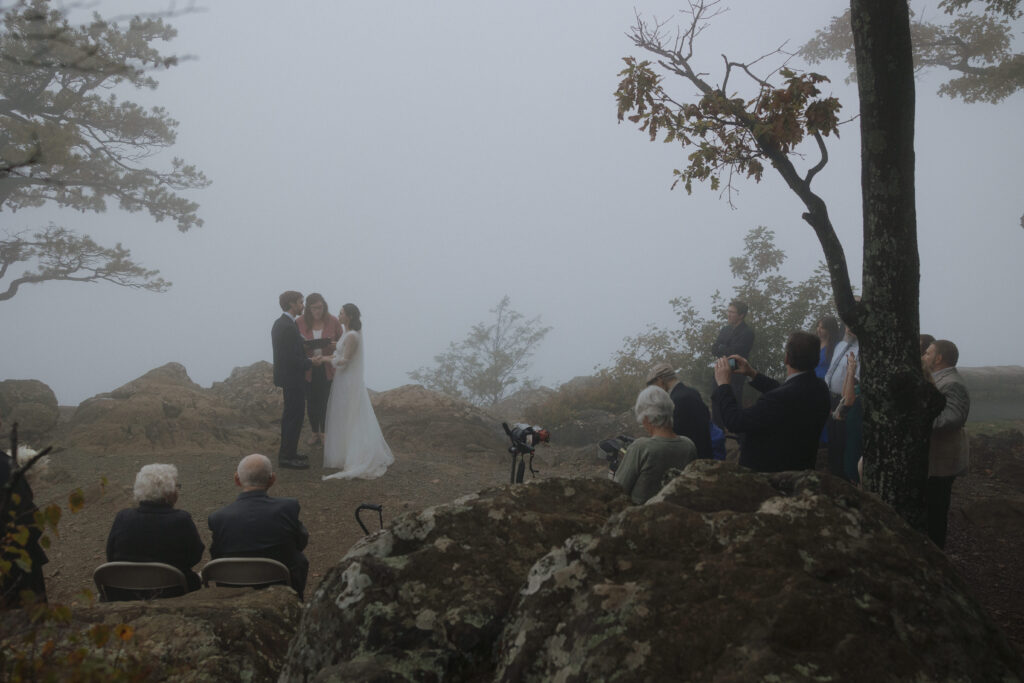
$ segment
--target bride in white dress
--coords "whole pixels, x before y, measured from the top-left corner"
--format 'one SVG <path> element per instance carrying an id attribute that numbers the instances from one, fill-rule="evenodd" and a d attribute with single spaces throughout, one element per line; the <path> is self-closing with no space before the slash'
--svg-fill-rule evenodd
<path id="1" fill-rule="evenodd" d="M 373 478 L 380 477 L 395 460 L 385 441 L 372 407 L 364 381 L 364 359 L 359 308 L 347 302 L 339 313 L 338 318 L 345 330 L 330 361 L 337 370 L 331 389 L 326 412 L 326 425 L 324 447 L 324 468 L 337 468 L 341 470 L 322 479 Z"/>

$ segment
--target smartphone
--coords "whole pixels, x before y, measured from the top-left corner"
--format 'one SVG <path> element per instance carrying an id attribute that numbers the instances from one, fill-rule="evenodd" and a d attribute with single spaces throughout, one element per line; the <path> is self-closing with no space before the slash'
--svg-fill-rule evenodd
<path id="1" fill-rule="evenodd" d="M 728 358 L 728 364 L 731 370 L 736 370 L 737 368 L 737 363 L 736 359 L 732 358 Z"/>

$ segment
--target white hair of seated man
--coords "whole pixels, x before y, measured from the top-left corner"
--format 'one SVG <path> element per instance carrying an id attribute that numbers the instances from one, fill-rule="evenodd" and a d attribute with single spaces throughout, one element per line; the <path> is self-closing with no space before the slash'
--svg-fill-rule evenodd
<path id="1" fill-rule="evenodd" d="M 275 477 L 270 459 L 265 455 L 254 453 L 245 457 L 240 461 L 236 471 L 236 479 L 238 484 L 246 489 L 269 488 L 274 482 Z"/>

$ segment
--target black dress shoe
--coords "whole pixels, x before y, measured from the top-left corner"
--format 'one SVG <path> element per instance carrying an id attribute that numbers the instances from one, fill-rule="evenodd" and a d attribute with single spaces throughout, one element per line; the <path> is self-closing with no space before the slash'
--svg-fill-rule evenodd
<path id="1" fill-rule="evenodd" d="M 301 460 L 295 459 L 283 460 L 283 459 L 279 461 L 279 468 L 302 470 L 309 469 L 310 466 L 308 460 Z"/>

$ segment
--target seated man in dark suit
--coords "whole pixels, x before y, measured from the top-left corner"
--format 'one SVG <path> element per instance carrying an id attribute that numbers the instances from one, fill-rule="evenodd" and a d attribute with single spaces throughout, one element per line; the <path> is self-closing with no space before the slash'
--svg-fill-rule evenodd
<path id="1" fill-rule="evenodd" d="M 192 569 L 201 559 L 205 547 L 190 514 L 174 507 L 178 499 L 178 469 L 172 464 L 151 464 L 142 467 L 136 476 L 133 493 L 139 507 L 121 510 L 117 515 L 108 536 L 106 550 L 107 561 L 159 562 L 175 566 L 185 575 L 189 591 L 200 589 L 200 578 Z M 136 595 L 115 589 L 108 589 L 108 598 L 115 600 L 139 599 Z"/>
<path id="2" fill-rule="evenodd" d="M 813 371 L 818 362 L 820 342 L 816 336 L 805 332 L 793 332 L 785 346 L 786 380 L 782 383 L 757 373 L 744 358 L 735 355 L 718 359 L 715 364 L 715 379 L 717 386 L 711 400 L 717 405 L 727 430 L 745 435 L 741 448 L 740 465 L 762 472 L 814 469 L 817 453 L 818 440 L 830 410 L 829 388 Z M 739 406 L 730 386 L 732 374 L 745 375 L 752 378 L 751 385 L 762 393 L 756 404 L 744 409 Z M 736 361 L 735 371 L 728 366 L 730 358 Z"/>
<path id="3" fill-rule="evenodd" d="M 280 561 L 290 569 L 292 586 L 302 600 L 310 564 L 302 552 L 308 541 L 308 532 L 299 519 L 300 504 L 294 498 L 271 498 L 266 491 L 277 481 L 270 459 L 260 454 L 250 454 L 240 461 L 234 479 L 236 484 L 243 489 L 234 502 L 209 515 L 208 525 L 212 533 L 211 556 L 214 560 L 223 557 L 264 557 Z"/>

